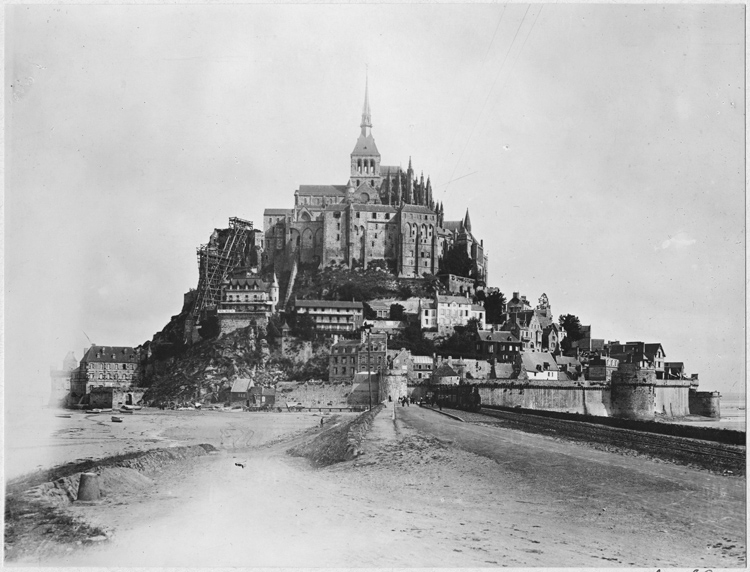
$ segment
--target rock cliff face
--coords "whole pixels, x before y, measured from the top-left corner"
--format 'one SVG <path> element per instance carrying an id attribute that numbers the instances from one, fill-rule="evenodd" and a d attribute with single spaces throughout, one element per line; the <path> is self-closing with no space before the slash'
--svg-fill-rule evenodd
<path id="1" fill-rule="evenodd" d="M 231 388 L 232 382 L 238 378 L 254 378 L 257 384 L 267 383 L 273 380 L 273 375 L 265 370 L 270 354 L 266 341 L 257 339 L 257 333 L 253 327 L 247 327 L 218 338 L 203 341 L 187 347 L 179 355 L 162 358 L 150 358 L 145 366 L 144 383 L 148 388 L 143 400 L 157 404 L 173 401 L 206 401 L 210 402 L 222 400 Z"/>
<path id="2" fill-rule="evenodd" d="M 223 402 L 228 400 L 233 382 L 238 378 L 251 379 L 256 385 L 275 386 L 278 381 L 318 379 L 327 381 L 328 345 L 301 341 L 289 337 L 285 343 L 270 347 L 265 338 L 265 330 L 249 326 L 219 337 L 206 340 L 190 346 L 183 346 L 179 352 L 170 356 L 153 355 L 145 362 L 143 383 L 147 388 L 143 401 L 156 405 L 199 401 L 205 403 Z"/>

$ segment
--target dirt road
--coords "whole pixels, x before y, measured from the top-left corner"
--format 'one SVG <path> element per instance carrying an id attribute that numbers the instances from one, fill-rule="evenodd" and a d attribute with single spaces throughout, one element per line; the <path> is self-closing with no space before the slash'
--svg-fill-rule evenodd
<path id="1" fill-rule="evenodd" d="M 609 454 L 539 436 L 456 422 L 429 410 L 399 407 L 395 423 L 387 411 L 378 415 L 364 444 L 365 454 L 357 460 L 315 471 L 304 461 L 284 454 L 292 441 L 244 451 L 226 451 L 218 457 L 199 460 L 194 470 L 165 475 L 145 497 L 120 499 L 120 506 L 75 508 L 97 524 L 116 529 L 114 541 L 46 564 L 50 565 L 149 566 L 418 567 L 537 566 L 663 566 L 727 567 L 744 565 L 744 480 L 717 476 L 680 467 Z"/>

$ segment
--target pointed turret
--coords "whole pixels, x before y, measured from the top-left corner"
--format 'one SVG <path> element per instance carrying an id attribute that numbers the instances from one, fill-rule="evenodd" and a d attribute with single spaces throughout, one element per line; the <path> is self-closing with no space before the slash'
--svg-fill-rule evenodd
<path id="1" fill-rule="evenodd" d="M 368 80 L 366 80 L 366 89 L 361 121 L 361 133 L 351 154 L 351 165 L 350 176 L 356 182 L 355 187 L 359 187 L 361 183 L 365 182 L 378 190 L 381 184 L 380 169 L 380 155 L 371 132 L 372 125 L 369 100 L 369 91 Z"/>
<path id="2" fill-rule="evenodd" d="M 366 137 L 370 135 L 370 131 L 369 131 L 372 127 L 371 115 L 369 102 L 369 98 L 368 79 L 366 75 L 366 85 L 365 98 L 363 108 L 361 124 L 361 132 L 362 136 Z"/>
<path id="3" fill-rule="evenodd" d="M 435 206 L 433 199 L 432 193 L 432 189 L 429 175 L 426 184 L 426 204 L 429 208 L 434 210 Z"/>
<path id="4" fill-rule="evenodd" d="M 466 213 L 463 223 L 464 228 L 467 232 L 471 232 L 471 224 L 468 207 Z"/>

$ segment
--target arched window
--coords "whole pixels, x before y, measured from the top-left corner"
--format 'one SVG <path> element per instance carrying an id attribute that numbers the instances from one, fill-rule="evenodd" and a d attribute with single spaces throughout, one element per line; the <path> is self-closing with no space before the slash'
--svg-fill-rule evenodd
<path id="1" fill-rule="evenodd" d="M 362 160 L 360 159 L 358 159 L 357 164 L 357 171 L 358 173 L 362 173 Z"/>
<path id="2" fill-rule="evenodd" d="M 308 228 L 303 231 L 302 238 L 302 248 L 313 248 L 313 233 L 311 229 Z"/>

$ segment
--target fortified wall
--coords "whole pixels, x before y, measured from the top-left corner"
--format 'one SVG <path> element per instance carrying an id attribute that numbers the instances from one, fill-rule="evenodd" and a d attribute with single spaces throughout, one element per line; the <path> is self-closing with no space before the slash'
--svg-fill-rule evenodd
<path id="1" fill-rule="evenodd" d="M 719 392 L 697 392 L 692 385 L 696 381 L 685 379 L 657 379 L 655 369 L 643 368 L 636 364 L 623 363 L 612 374 L 612 382 L 587 380 L 543 381 L 524 379 L 469 379 L 464 382 L 477 387 L 483 405 L 530 409 L 630 419 L 652 419 L 656 416 L 683 417 L 691 414 L 719 418 Z M 432 388 L 429 382 L 408 386 L 408 394 L 416 399 L 425 398 Z"/>

